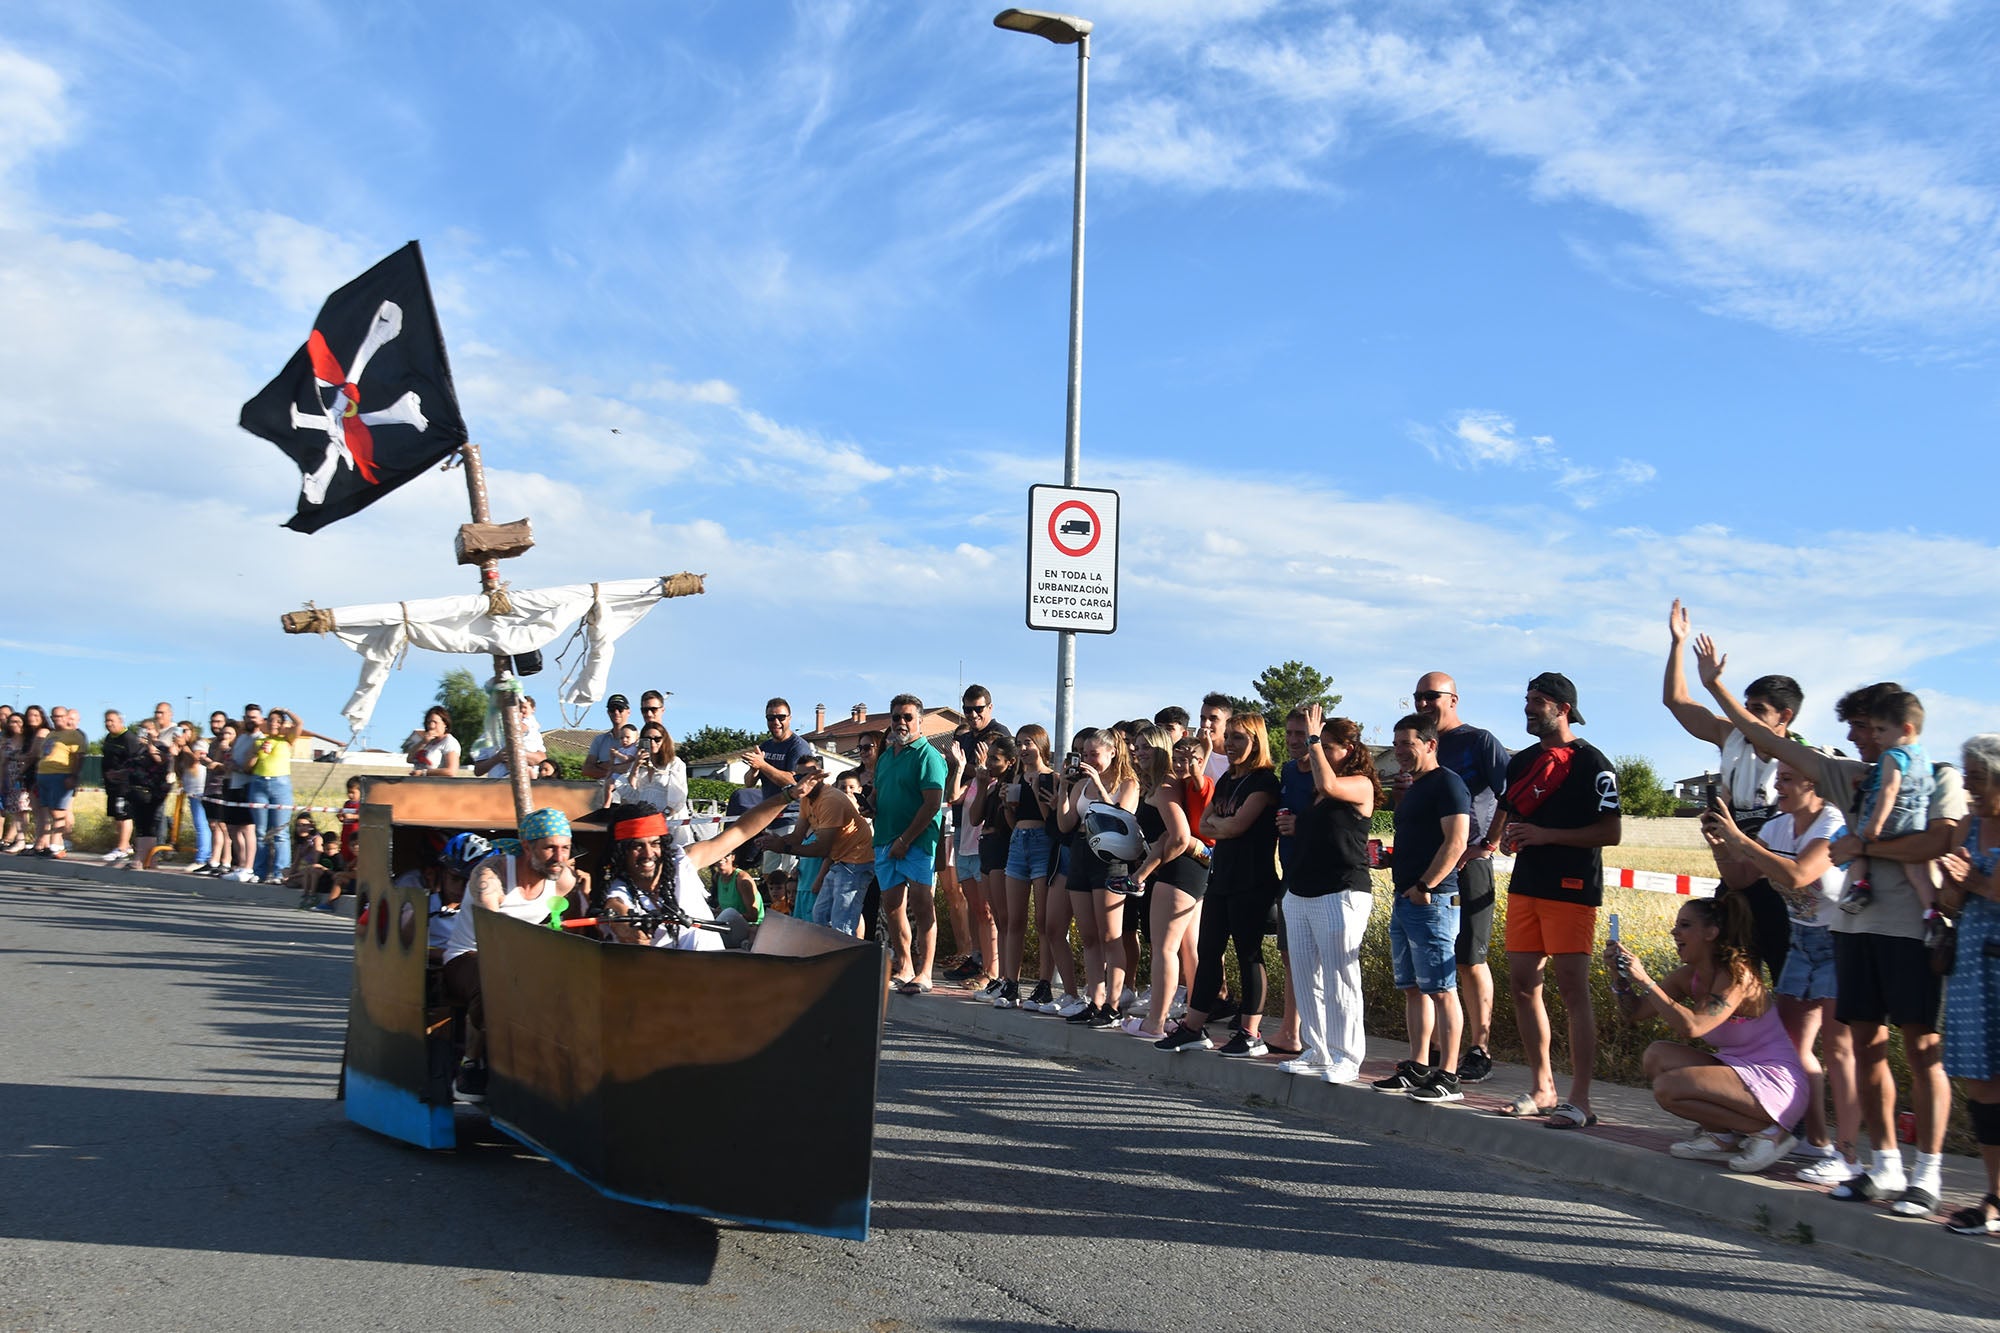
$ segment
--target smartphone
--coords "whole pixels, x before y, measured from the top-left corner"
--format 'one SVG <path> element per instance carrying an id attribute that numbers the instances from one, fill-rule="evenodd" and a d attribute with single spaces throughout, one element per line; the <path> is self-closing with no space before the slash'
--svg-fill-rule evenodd
<path id="1" fill-rule="evenodd" d="M 1608 928 L 1608 940 L 1612 943 L 1621 943 L 1621 932 L 1619 914 L 1614 912 L 1609 915 Z M 1629 972 L 1624 954 L 1620 954 L 1617 961 L 1616 969 L 1622 979 Z"/>

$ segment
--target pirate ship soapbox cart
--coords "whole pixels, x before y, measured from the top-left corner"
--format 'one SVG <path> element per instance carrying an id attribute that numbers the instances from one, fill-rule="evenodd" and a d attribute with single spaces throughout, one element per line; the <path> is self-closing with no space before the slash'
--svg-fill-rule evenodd
<path id="1" fill-rule="evenodd" d="M 768 914 L 749 951 L 692 951 L 610 943 L 467 905 L 476 920 L 491 1075 L 484 1109 L 492 1124 L 614 1199 L 768 1227 L 865 1240 L 869 1214 L 875 1094 L 887 961 L 878 946 L 788 917 Z M 428 892 L 393 882 L 433 856 L 439 833 L 509 834 L 516 824 L 509 784 L 499 781 L 364 779 L 361 798 L 354 970 L 342 1087 L 350 1121 L 423 1148 L 455 1148 L 453 1024 L 427 961 Z M 596 805 L 597 784 L 536 783 L 536 800 L 570 816 L 577 864 L 601 885 L 613 850 L 608 830 L 584 817 Z M 724 1151 L 713 1139 L 723 1125 L 743 1150 Z"/>

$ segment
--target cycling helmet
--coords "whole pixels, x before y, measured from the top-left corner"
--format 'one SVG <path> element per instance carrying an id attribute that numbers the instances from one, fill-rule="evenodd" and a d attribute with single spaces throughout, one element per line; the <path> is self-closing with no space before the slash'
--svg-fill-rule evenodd
<path id="1" fill-rule="evenodd" d="M 1083 824 L 1091 850 L 1101 859 L 1123 873 L 1144 859 L 1147 845 L 1135 815 L 1115 805 L 1104 803 L 1091 803 L 1084 808 Z"/>
<path id="2" fill-rule="evenodd" d="M 464 878 L 469 878 L 474 868 L 493 853 L 493 846 L 482 836 L 472 833 L 458 833 L 447 842 L 439 859 L 441 865 L 449 872 Z"/>

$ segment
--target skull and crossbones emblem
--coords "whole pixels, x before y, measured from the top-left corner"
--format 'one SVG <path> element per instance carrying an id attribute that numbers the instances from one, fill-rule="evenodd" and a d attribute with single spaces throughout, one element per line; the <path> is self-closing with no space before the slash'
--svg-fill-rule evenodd
<path id="1" fill-rule="evenodd" d="M 290 411 L 295 429 L 324 431 L 328 438 L 327 450 L 319 466 L 302 477 L 302 492 L 308 502 L 321 504 L 342 461 L 355 468 L 363 480 L 373 484 L 380 481 L 374 463 L 372 426 L 391 424 L 412 426 L 422 432 L 429 424 L 416 391 L 406 392 L 390 406 L 373 411 L 362 411 L 359 383 L 369 362 L 385 344 L 401 334 L 402 310 L 396 303 L 384 300 L 345 370 L 317 328 L 306 342 L 320 411 L 316 414 L 302 410 L 295 402 Z"/>

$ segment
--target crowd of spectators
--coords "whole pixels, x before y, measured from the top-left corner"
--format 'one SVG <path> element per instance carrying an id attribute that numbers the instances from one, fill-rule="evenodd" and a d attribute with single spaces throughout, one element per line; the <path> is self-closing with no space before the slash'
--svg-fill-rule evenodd
<path id="1" fill-rule="evenodd" d="M 2000 735 L 1968 740 L 1961 769 L 1925 754 L 1921 700 L 1892 681 L 1849 691 L 1834 708 L 1857 758 L 1797 734 L 1804 694 L 1790 676 L 1760 675 L 1738 696 L 1723 684 L 1727 658 L 1705 634 L 1691 644 L 1708 708 L 1688 690 L 1689 615 L 1674 604 L 1662 701 L 1686 731 L 1718 750 L 1718 773 L 1700 821 L 1721 888 L 1682 907 L 1672 931 L 1677 964 L 1658 977 L 1615 931 L 1599 953 L 1605 849 L 1623 837 L 1616 767 L 1587 740 L 1577 686 L 1560 672 L 1537 674 L 1523 692 L 1519 751 L 1461 717 L 1457 682 L 1440 671 L 1419 678 L 1383 768 L 1360 723 L 1307 703 L 1283 719 L 1288 760 L 1275 764 L 1265 718 L 1213 692 L 1199 706 L 1079 731 L 1061 756 L 1041 725 L 1004 726 L 985 687 L 964 690 L 958 728 L 934 743 L 920 698 L 896 695 L 882 730 L 861 734 L 839 775 L 795 730 L 785 698 L 766 702 L 766 738 L 738 755 L 755 779 L 731 799 L 727 832 L 704 839 L 658 690 L 642 694 L 640 722 L 617 694 L 583 764 L 614 821 L 617 867 L 591 903 L 622 941 L 720 948 L 696 919 L 739 941 L 772 910 L 881 940 L 899 994 L 954 984 L 995 1005 L 1146 1040 L 1164 1051 L 1276 1058 L 1285 1073 L 1339 1084 L 1359 1081 L 1365 1046 L 1361 961 L 1376 869 L 1390 874 L 1389 962 L 1403 1001 L 1409 1053 L 1373 1088 L 1417 1102 L 1451 1103 L 1491 1073 L 1495 856 L 1511 858 L 1502 952 L 1530 1086 L 1505 1109 L 1557 1129 L 1589 1128 L 1597 1033 L 1589 980 L 1600 958 L 1624 1020 L 1658 1020 L 1671 1036 L 1647 1049 L 1643 1065 L 1660 1105 L 1697 1126 L 1673 1154 L 1758 1173 L 1788 1158 L 1841 1199 L 1881 1200 L 1902 1216 L 1937 1212 L 1951 1076 L 1962 1080 L 1989 1193 L 1948 1220 L 1956 1231 L 2000 1234 Z M 206 737 L 161 705 L 135 728 L 109 712 L 102 744 L 114 861 L 141 864 L 156 842 L 163 799 L 176 785 L 195 808 L 196 872 L 278 883 L 296 859 L 303 903 L 351 879 L 352 847 L 290 820 L 290 748 L 310 734 L 288 709 L 211 715 Z M 86 741 L 73 709 L 0 709 L 0 794 L 8 851 L 59 858 Z M 442 707 L 403 746 L 415 776 L 506 775 L 504 747 L 464 758 Z M 1913 1076 L 1914 1160 L 1900 1151 L 1887 1047 L 1897 1029 Z M 1544 986 L 1552 978 L 1566 1011 L 1570 1075 L 1558 1089 Z M 526 759 L 546 774 L 546 745 L 524 695 L 517 715 Z M 948 912 L 958 956 L 936 962 L 938 910 Z M 1274 934 L 1284 967 L 1274 997 L 1263 945 Z M 1383 809 L 1394 827 L 1387 847 L 1369 835 Z M 502 905 L 518 884 L 483 886 Z M 438 940 L 448 962 L 473 948 Z"/>

